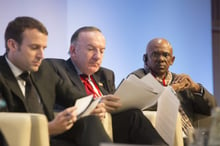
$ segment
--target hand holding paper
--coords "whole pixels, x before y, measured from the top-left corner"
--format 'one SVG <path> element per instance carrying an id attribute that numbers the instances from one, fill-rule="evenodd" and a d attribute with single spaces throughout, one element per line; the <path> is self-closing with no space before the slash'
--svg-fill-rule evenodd
<path id="1" fill-rule="evenodd" d="M 96 115 L 97 116 L 102 120 L 105 118 L 106 112 L 105 104 L 101 102 L 100 101 L 92 112 L 91 115 Z"/>
<path id="2" fill-rule="evenodd" d="M 175 91 L 170 86 L 166 87 L 162 86 L 152 75 L 152 74 L 149 73 L 140 79 L 134 75 L 131 75 L 120 84 L 114 95 L 119 96 L 121 100 L 122 105 L 116 112 L 132 108 L 137 108 L 142 110 L 147 108 L 150 107 L 158 102 L 157 109 L 156 123 L 155 127 L 159 133 L 167 143 L 171 146 L 173 146 L 174 142 L 175 127 L 177 119 L 179 105 L 180 105 L 179 101 L 175 94 Z"/>
<path id="3" fill-rule="evenodd" d="M 78 118 L 87 116 L 91 114 L 94 109 L 95 109 L 99 102 L 100 102 L 101 98 L 98 98 L 94 100 L 93 97 L 93 95 L 88 95 L 90 96 L 87 96 L 77 99 L 75 105 L 77 108 L 77 116 Z"/>
<path id="4" fill-rule="evenodd" d="M 101 102 L 103 102 L 105 104 L 106 110 L 110 113 L 114 112 L 116 110 L 121 106 L 120 99 L 119 97 L 111 94 L 103 96 Z"/>
<path id="5" fill-rule="evenodd" d="M 155 104 L 157 101 L 160 95 L 164 89 L 162 85 L 150 74 L 147 74 L 147 75 L 140 79 L 135 76 L 136 75 L 131 75 L 126 79 L 122 82 L 114 94 L 115 95 L 119 97 L 120 97 L 121 102 L 122 106 L 116 110 L 116 112 L 132 108 L 144 109 L 149 107 Z"/>

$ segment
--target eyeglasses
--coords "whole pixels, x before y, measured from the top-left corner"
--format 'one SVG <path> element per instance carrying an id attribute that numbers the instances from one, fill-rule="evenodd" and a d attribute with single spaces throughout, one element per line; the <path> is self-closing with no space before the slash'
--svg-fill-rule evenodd
<path id="1" fill-rule="evenodd" d="M 167 59 L 172 56 L 170 55 L 172 54 L 165 52 L 152 52 L 151 55 L 152 58 L 160 58 L 158 57 L 162 56 Z"/>

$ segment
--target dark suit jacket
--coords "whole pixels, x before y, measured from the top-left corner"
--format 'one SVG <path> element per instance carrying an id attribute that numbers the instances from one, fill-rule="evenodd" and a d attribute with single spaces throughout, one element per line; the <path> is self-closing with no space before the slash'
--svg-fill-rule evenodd
<path id="1" fill-rule="evenodd" d="M 116 114 L 112 114 L 112 118 L 113 138 L 115 142 L 122 143 L 129 143 L 134 142 L 132 143 L 147 144 L 166 144 L 157 132 L 153 127 L 150 122 L 143 114 L 140 110 L 135 109 L 131 109 L 126 111 L 117 113 Z M 57 73 L 61 77 L 72 86 L 72 89 L 76 89 L 79 91 L 74 94 L 75 98 L 79 98 L 87 95 L 84 85 L 81 81 L 81 80 L 70 58 L 67 61 L 58 59 L 50 59 L 48 60 L 54 68 Z M 101 67 L 97 72 L 92 75 L 99 88 L 104 95 L 109 94 L 113 94 L 115 91 L 115 86 L 114 81 L 115 79 L 113 71 L 106 68 Z"/>
<path id="2" fill-rule="evenodd" d="M 72 88 L 73 89 L 77 89 L 77 92 L 74 93 L 74 97 L 76 98 L 80 98 L 87 95 L 84 85 L 81 81 L 81 80 L 72 62 L 71 63 L 71 59 L 68 59 L 67 61 L 60 59 L 48 59 L 47 61 L 51 63 L 57 73 L 69 84 L 71 84 Z M 104 95 L 107 94 L 114 93 L 115 89 L 115 87 L 114 80 L 115 80 L 113 71 L 110 70 L 106 68 L 101 67 L 97 72 L 92 75 L 96 82 L 99 88 Z"/>
<path id="3" fill-rule="evenodd" d="M 187 114 L 191 121 L 194 121 L 195 115 L 198 114 L 208 115 L 208 117 L 211 113 L 212 108 L 216 106 L 216 101 L 214 96 L 208 92 L 207 88 L 206 90 L 203 86 L 201 87 L 205 90 L 204 91 L 203 95 L 195 94 L 193 93 L 189 90 L 187 90 L 180 92 L 177 93 L 178 97 L 180 101 L 181 105 L 185 112 Z M 140 78 L 141 78 L 146 75 L 150 71 L 146 71 L 142 68 L 130 73 L 135 75 Z M 176 74 L 172 73 L 174 79 L 175 76 L 175 75 Z M 211 105 L 207 104 L 210 103 Z M 155 107 L 154 109 L 156 110 Z M 172 85 L 172 82 L 171 83 Z"/>
<path id="4" fill-rule="evenodd" d="M 4 136 L 0 130 L 0 145 L 3 146 L 8 146 L 8 144 Z"/>
<path id="5" fill-rule="evenodd" d="M 54 117 L 54 113 L 53 108 L 56 101 L 59 101 L 60 104 L 66 105 L 70 106 L 73 105 L 75 100 L 72 95 L 75 90 L 76 89 L 70 89 L 57 74 L 54 73 L 54 71 L 49 64 L 45 61 L 43 61 L 40 67 L 38 72 L 31 73 L 31 77 L 33 81 L 37 91 L 40 96 L 44 109 L 46 115 L 49 121 L 53 119 Z M 5 56 L 0 56 L 0 94 L 5 101 L 6 101 L 7 105 L 6 111 L 13 112 L 29 112 L 22 93 L 17 82 L 17 81 L 8 65 L 7 60 L 6 62 Z"/>

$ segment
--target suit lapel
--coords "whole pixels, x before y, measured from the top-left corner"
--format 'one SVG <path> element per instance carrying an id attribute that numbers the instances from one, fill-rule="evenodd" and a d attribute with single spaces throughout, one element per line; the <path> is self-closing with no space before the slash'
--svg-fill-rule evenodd
<path id="1" fill-rule="evenodd" d="M 104 95 L 108 94 L 108 92 L 104 87 L 105 83 L 103 79 L 102 81 L 103 76 L 102 75 L 98 75 L 98 73 L 97 71 L 94 75 L 93 73 L 93 77 L 97 85 L 101 91 L 102 94 Z"/>
<path id="2" fill-rule="evenodd" d="M 0 69 L 3 74 L 2 75 L 4 76 L 6 84 L 8 84 L 8 86 L 12 92 L 24 102 L 24 95 L 23 95 L 19 86 L 17 80 L 13 74 L 5 58 L 5 56 L 1 56 L 0 60 L 1 66 L 0 64 Z"/>
<path id="3" fill-rule="evenodd" d="M 77 72 L 71 60 L 72 59 L 68 59 L 66 62 L 67 67 L 66 68 L 67 74 L 70 79 L 72 83 L 80 92 L 84 92 L 86 96 L 86 91 L 84 85 L 81 80 L 78 74 L 77 73 Z"/>
<path id="4" fill-rule="evenodd" d="M 82 83 L 80 78 L 71 60 L 72 59 L 68 59 L 66 62 L 67 68 L 66 66 L 67 73 L 69 77 L 70 78 L 72 83 L 77 87 L 80 92 L 84 92 L 86 96 L 86 94 L 87 94 L 83 83 Z M 99 71 L 94 74 L 93 73 L 93 77 L 97 85 L 101 91 L 102 94 L 104 95 L 108 94 L 108 92 L 105 88 L 105 83 L 103 77 L 104 79 L 104 75 L 99 73 Z"/>

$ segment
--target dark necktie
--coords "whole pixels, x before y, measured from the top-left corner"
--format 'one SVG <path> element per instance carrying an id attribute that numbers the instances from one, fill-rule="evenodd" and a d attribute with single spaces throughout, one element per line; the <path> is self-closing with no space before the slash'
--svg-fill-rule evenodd
<path id="1" fill-rule="evenodd" d="M 25 82 L 26 80 L 25 93 L 25 101 L 28 108 L 29 112 L 34 113 L 44 113 L 42 107 L 38 98 L 36 90 L 34 86 L 30 77 L 30 74 L 27 72 L 23 72 L 20 76 Z"/>

